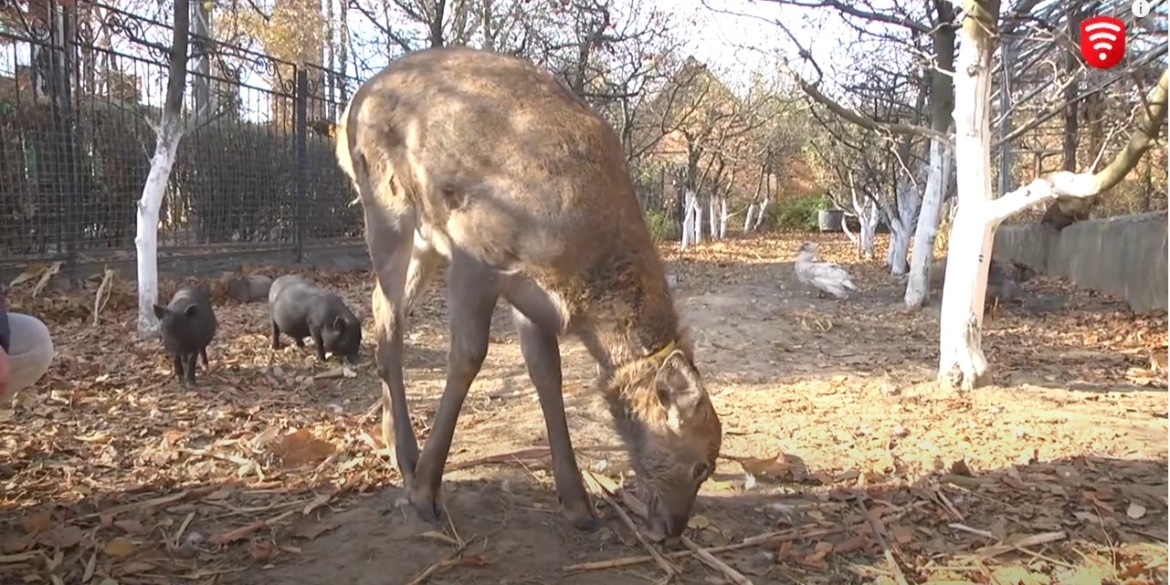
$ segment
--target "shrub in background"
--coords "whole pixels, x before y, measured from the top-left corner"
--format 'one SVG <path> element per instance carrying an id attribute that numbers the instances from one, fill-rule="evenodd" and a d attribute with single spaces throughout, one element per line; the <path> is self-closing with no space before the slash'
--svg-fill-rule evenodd
<path id="1" fill-rule="evenodd" d="M 676 231 L 674 221 L 665 213 L 656 209 L 648 209 L 643 212 L 644 218 L 650 233 L 655 242 L 670 241 L 676 238 Z"/>
<path id="2" fill-rule="evenodd" d="M 768 213 L 767 224 L 777 231 L 814 231 L 818 229 L 818 211 L 828 208 L 830 202 L 827 196 L 823 194 L 816 194 L 784 200 L 770 207 Z"/>

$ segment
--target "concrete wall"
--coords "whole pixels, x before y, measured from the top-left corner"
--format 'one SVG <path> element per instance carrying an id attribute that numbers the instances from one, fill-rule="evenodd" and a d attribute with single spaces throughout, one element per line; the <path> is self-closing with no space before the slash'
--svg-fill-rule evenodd
<path id="1" fill-rule="evenodd" d="M 1079 287 L 1108 293 L 1125 299 L 1135 312 L 1145 312 L 1167 309 L 1167 212 L 1162 211 L 1078 222 L 1058 232 L 1040 224 L 1001 226 L 996 234 L 994 251 L 997 256 L 1024 264 L 1043 274 L 1069 279 Z"/>
<path id="2" fill-rule="evenodd" d="M 294 251 L 286 249 L 262 251 L 244 249 L 203 253 L 193 252 L 189 255 L 163 256 L 159 258 L 159 275 L 161 280 L 180 278 L 191 276 L 210 276 L 226 271 L 238 270 L 243 264 L 258 266 L 273 266 L 289 270 L 359 271 L 372 269 L 365 243 L 344 243 L 313 246 L 305 245 L 302 261 L 297 262 Z M 79 262 L 62 271 L 50 280 L 49 291 L 74 287 L 87 279 L 103 274 L 106 268 L 112 269 L 123 278 L 134 280 L 136 272 L 136 263 L 132 253 L 127 253 L 98 261 Z M 0 259 L 0 282 L 6 284 L 26 269 L 23 263 L 5 263 Z"/>

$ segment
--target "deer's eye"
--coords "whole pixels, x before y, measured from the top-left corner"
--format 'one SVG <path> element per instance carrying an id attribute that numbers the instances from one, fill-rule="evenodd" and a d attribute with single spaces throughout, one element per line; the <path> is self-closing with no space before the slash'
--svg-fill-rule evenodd
<path id="1" fill-rule="evenodd" d="M 711 472 L 711 466 L 704 462 L 695 465 L 693 471 L 693 478 L 697 481 L 702 481 L 706 479 Z"/>

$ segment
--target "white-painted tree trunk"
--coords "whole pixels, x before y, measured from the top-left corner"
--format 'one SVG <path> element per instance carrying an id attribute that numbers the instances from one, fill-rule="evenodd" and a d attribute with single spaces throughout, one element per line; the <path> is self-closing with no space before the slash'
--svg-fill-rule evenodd
<path id="1" fill-rule="evenodd" d="M 920 195 L 915 181 L 909 177 L 905 177 L 897 183 L 897 193 L 895 209 L 897 216 L 896 221 L 890 221 L 890 245 L 888 261 L 892 275 L 901 275 L 906 273 L 908 266 L 907 261 L 921 203 Z"/>
<path id="2" fill-rule="evenodd" d="M 899 229 L 897 225 L 897 217 L 891 216 L 888 223 L 889 235 L 889 242 L 887 249 L 886 265 L 892 270 L 895 253 L 895 247 L 897 231 Z"/>
<path id="3" fill-rule="evenodd" d="M 841 225 L 842 231 L 854 246 L 857 250 L 858 254 L 860 254 L 860 250 L 859 245 L 860 243 L 858 235 L 852 232 L 848 224 L 848 219 L 851 214 L 846 213 L 842 218 Z"/>
<path id="4" fill-rule="evenodd" d="M 745 234 L 751 231 L 753 224 L 753 213 L 755 209 L 755 204 L 751 202 L 748 206 L 746 210 L 743 231 Z"/>
<path id="5" fill-rule="evenodd" d="M 693 192 L 688 191 L 684 195 L 684 216 L 681 242 L 680 247 L 685 250 L 689 245 L 694 243 L 694 224 L 695 220 L 694 211 L 694 200 L 695 196 Z"/>
<path id="6" fill-rule="evenodd" d="M 718 227 L 719 216 L 717 213 L 717 204 L 718 198 L 714 195 L 708 198 L 708 212 L 709 234 L 712 240 L 718 239 L 719 230 Z"/>
<path id="7" fill-rule="evenodd" d="M 762 201 L 757 209 L 757 215 L 754 222 L 753 231 L 758 231 L 760 228 L 766 216 L 766 214 L 770 201 L 766 195 L 763 201 Z"/>
<path id="8" fill-rule="evenodd" d="M 959 30 L 959 48 L 954 72 L 955 95 L 954 115 L 956 132 L 955 151 L 957 187 L 957 210 L 949 238 L 948 256 L 940 316 L 940 351 L 939 380 L 961 389 L 970 389 L 986 383 L 988 364 L 981 347 L 982 326 L 989 265 L 996 223 L 986 209 L 993 199 L 990 168 L 991 41 L 977 42 L 964 28 Z"/>
<path id="9" fill-rule="evenodd" d="M 858 252 L 860 257 L 867 260 L 873 258 L 876 241 L 876 231 L 878 220 L 880 216 L 880 210 L 874 197 L 864 197 L 864 202 L 859 198 L 852 172 L 849 173 L 851 199 L 854 212 L 859 221 L 859 233 L 857 239 Z"/>
<path id="10" fill-rule="evenodd" d="M 910 245 L 913 231 L 904 225 L 902 216 L 900 214 L 898 220 L 890 223 L 890 241 L 888 253 L 888 263 L 891 274 L 896 275 L 906 274 Z"/>
<path id="11" fill-rule="evenodd" d="M 1139 115 L 1136 127 L 1124 149 L 1099 173 L 1058 172 L 1034 180 L 1028 185 L 994 199 L 990 179 L 990 130 L 991 56 L 994 49 L 994 23 L 965 21 L 958 35 L 959 50 L 955 65 L 955 105 L 956 145 L 955 149 L 957 184 L 956 210 L 951 229 L 940 319 L 940 360 L 938 373 L 940 382 L 962 389 L 971 389 L 988 382 L 988 364 L 981 346 L 983 310 L 995 231 L 1002 221 L 1028 208 L 1063 197 L 1086 198 L 1096 196 L 1120 182 L 1138 163 L 1166 126 L 1168 91 L 1170 72 L 1163 70 L 1157 85 L 1143 101 L 1148 105 Z M 982 12 L 967 9 L 965 19 L 997 14 L 994 9 Z M 988 2 L 995 9 L 999 3 Z"/>
<path id="12" fill-rule="evenodd" d="M 873 199 L 867 198 L 866 202 L 863 207 L 859 210 L 858 216 L 860 224 L 859 229 L 859 246 L 862 258 L 868 260 L 872 260 L 875 254 L 876 240 L 876 232 L 879 220 L 881 216 L 880 210 L 877 204 Z"/>
<path id="13" fill-rule="evenodd" d="M 730 217 L 728 210 L 727 197 L 720 197 L 720 206 L 719 239 L 726 239 L 727 227 Z"/>
<path id="14" fill-rule="evenodd" d="M 140 336 L 146 338 L 155 336 L 158 332 L 158 322 L 151 307 L 158 301 L 158 226 L 160 209 L 183 132 L 182 121 L 176 116 L 164 114 L 157 132 L 155 152 L 151 159 L 151 166 L 137 209 L 135 245 L 136 244 L 138 303 L 137 329 Z"/>
<path id="15" fill-rule="evenodd" d="M 931 140 L 929 160 L 929 171 L 918 219 L 913 246 L 913 252 L 904 301 L 907 307 L 916 308 L 920 307 L 928 300 L 929 288 L 929 269 L 933 259 L 933 249 L 938 227 L 944 194 L 949 185 L 953 154 L 949 146 L 938 140 Z"/>
<path id="16" fill-rule="evenodd" d="M 693 240 L 696 244 L 703 241 L 703 213 L 702 206 L 699 202 L 697 196 L 692 199 L 692 206 L 694 210 L 694 215 L 695 219 L 693 225 L 694 229 Z"/>

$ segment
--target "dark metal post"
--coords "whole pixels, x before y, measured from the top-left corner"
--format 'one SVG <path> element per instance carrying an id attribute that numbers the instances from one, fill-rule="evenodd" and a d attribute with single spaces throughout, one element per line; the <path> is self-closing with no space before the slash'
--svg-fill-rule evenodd
<path id="1" fill-rule="evenodd" d="M 994 196 L 999 197 L 1011 190 L 1012 186 L 1011 176 L 1013 151 L 1011 145 L 1005 140 L 1011 132 L 1011 92 L 1014 87 L 1011 68 L 1014 63 L 1014 40 L 1011 36 L 1005 35 L 1001 53 L 1002 57 L 1001 84 L 999 104 L 1001 119 L 1001 123 L 998 130 L 999 140 L 1003 141 L 999 147 L 999 192 Z"/>
<path id="2" fill-rule="evenodd" d="M 303 225 L 306 220 L 304 201 L 307 195 L 307 173 L 308 169 L 307 142 L 308 76 L 306 71 L 299 66 L 296 71 L 295 114 L 294 128 L 295 136 L 295 158 L 296 162 L 295 171 L 293 211 L 294 238 L 296 254 L 296 262 L 301 262 L 304 256 Z"/>

